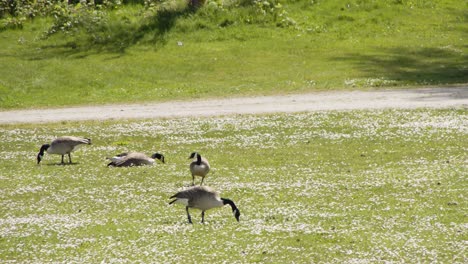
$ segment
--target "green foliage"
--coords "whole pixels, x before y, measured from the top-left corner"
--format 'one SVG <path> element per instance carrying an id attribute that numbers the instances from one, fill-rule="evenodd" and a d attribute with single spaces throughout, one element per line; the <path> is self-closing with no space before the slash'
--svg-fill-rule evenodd
<path id="1" fill-rule="evenodd" d="M 98 20 L 103 16 L 99 11 L 103 9 L 112 9 L 122 4 L 119 0 L 74 1 L 54 0 L 39 1 L 31 0 L 0 0 L 0 20 L 4 19 L 3 25 L 0 29 L 15 28 L 21 28 L 26 21 L 38 17 L 51 16 L 55 18 L 56 22 L 47 33 L 54 33 L 58 30 L 67 32 L 71 29 L 79 25 L 85 26 Z"/>
<path id="2" fill-rule="evenodd" d="M 105 13 L 98 8 L 95 8 L 93 4 L 80 3 L 76 5 L 72 6 L 62 2 L 61 4 L 55 4 L 52 14 L 55 19 L 54 23 L 47 33 L 49 35 L 56 33 L 60 31 L 66 33 L 72 33 L 79 28 L 83 28 L 87 33 L 92 34 L 106 23 L 105 17 Z"/>
<path id="3" fill-rule="evenodd" d="M 3 19 L 0 29 L 19 29 L 23 28 L 23 25 L 26 19 L 23 17 L 7 17 Z"/>
<path id="4" fill-rule="evenodd" d="M 28 0 L 0 0 L 0 19 L 7 17 L 29 18 L 33 18 L 37 16 L 43 16 L 47 14 L 51 11 L 51 7 L 56 3 L 61 2 L 57 0 L 38 1 Z"/>
<path id="5" fill-rule="evenodd" d="M 256 8 L 256 13 L 262 16 L 267 16 L 271 17 L 272 21 L 277 25 L 281 27 L 294 26 L 296 23 L 292 18 L 288 17 L 288 13 L 284 10 L 282 4 L 274 0 L 253 0 L 254 5 Z"/>
<path id="6" fill-rule="evenodd" d="M 65 1 L 53 0 L 44 1 L 18 0 L 1 0 L 0 5 L 0 19 L 3 19 L 3 29 L 10 28 L 21 28 L 28 18 L 33 18 L 39 16 L 50 16 L 54 18 L 54 23 L 47 32 L 47 36 L 58 32 L 73 33 L 81 29 L 88 34 L 102 34 L 102 29 L 107 26 L 109 22 L 103 19 L 109 15 L 108 13 L 122 6 L 121 2 L 116 0 L 94 1 L 82 1 L 71 4 Z M 247 9 L 240 13 L 246 13 L 246 17 L 241 16 L 238 22 L 244 23 L 263 24 L 273 23 L 280 27 L 295 26 L 294 20 L 287 16 L 287 12 L 283 9 L 282 5 L 274 0 L 235 1 L 226 3 L 218 1 L 200 1 L 201 6 L 197 6 L 194 10 L 190 4 L 192 3 L 185 0 L 169 0 L 165 1 L 155 0 L 147 0 L 145 1 L 122 2 L 125 4 L 135 4 L 143 8 L 137 16 L 140 26 L 144 28 L 147 16 L 157 16 L 156 12 L 177 12 L 184 8 L 189 8 L 193 11 L 204 9 L 201 16 L 205 16 L 208 18 L 220 12 L 227 14 L 231 12 L 235 9 Z"/>
<path id="7" fill-rule="evenodd" d="M 141 4 L 116 5 L 60 4 L 52 6 L 56 16 L 38 17 L 33 19 L 9 16 L 0 20 L 1 26 L 6 22 L 17 29 L 2 30 L 0 37 L 0 108 L 44 107 L 87 104 L 116 103 L 202 98 L 206 97 L 286 93 L 336 89 L 366 89 L 370 88 L 458 84 L 468 82 L 466 34 L 468 27 L 463 3 L 455 0 L 433 1 L 262 1 L 206 1 L 204 6 L 194 9 L 184 0 L 148 1 Z"/>
<path id="8" fill-rule="evenodd" d="M 38 16 L 43 16 L 50 13 L 54 4 L 54 0 L 43 1 L 21 0 L 0 0 L 0 30 L 5 29 L 21 29 L 26 21 L 30 19 L 34 18 Z"/>

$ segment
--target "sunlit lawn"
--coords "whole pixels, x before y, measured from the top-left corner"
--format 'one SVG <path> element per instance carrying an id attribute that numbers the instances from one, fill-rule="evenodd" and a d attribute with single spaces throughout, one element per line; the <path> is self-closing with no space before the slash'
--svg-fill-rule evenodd
<path id="1" fill-rule="evenodd" d="M 252 116 L 248 115 L 210 118 L 190 118 L 117 122 L 60 123 L 41 125 L 0 126 L 0 262 L 127 263 L 239 263 L 246 262 L 291 263 L 331 262 L 336 263 L 415 262 L 467 263 L 467 191 L 468 110 L 387 110 L 381 111 L 328 112 Z M 170 195 L 192 183 L 188 168 L 188 157 L 191 151 L 198 151 L 209 159 L 213 168 L 205 182 L 236 202 L 242 214 L 240 222 L 236 222 L 229 207 L 210 210 L 206 215 L 206 224 L 201 224 L 199 211 L 192 210 L 193 225 L 188 224 L 183 206 L 168 204 Z M 92 137 L 93 145 L 84 147 L 72 155 L 75 165 L 57 166 L 60 156 L 46 155 L 41 166 L 34 164 L 40 145 L 62 134 Z M 128 150 L 140 151 L 150 154 L 158 150 L 166 155 L 166 163 L 150 167 L 128 168 L 107 168 L 105 157 Z"/>
<path id="2" fill-rule="evenodd" d="M 207 1 L 211 3 L 191 15 L 176 9 L 171 12 L 153 14 L 150 25 L 142 27 L 144 7 L 137 5 L 125 5 L 109 13 L 107 27 L 92 27 L 97 32 L 61 33 L 44 40 L 44 32 L 50 28 L 53 19 L 36 18 L 26 22 L 22 29 L 0 31 L 0 109 L 40 108 L 117 103 L 134 103 L 219 97 L 296 93 L 331 90 L 374 89 L 415 86 L 462 85 L 468 83 L 468 59 L 466 2 L 457 0 L 430 0 L 408 1 L 398 0 L 374 1 L 352 0 L 346 1 L 276 0 L 254 1 L 258 4 L 281 2 L 285 15 L 295 21 L 295 26 L 280 27 L 273 21 L 263 23 L 247 22 L 252 18 L 262 19 L 263 15 L 249 12 L 243 5 L 229 9 L 213 9 L 213 4 L 237 5 L 235 1 Z M 168 25 L 157 24 L 165 13 Z M 167 26 L 167 31 L 157 31 L 162 26 Z M 183 0 L 165 1 L 159 2 L 183 2 Z"/>

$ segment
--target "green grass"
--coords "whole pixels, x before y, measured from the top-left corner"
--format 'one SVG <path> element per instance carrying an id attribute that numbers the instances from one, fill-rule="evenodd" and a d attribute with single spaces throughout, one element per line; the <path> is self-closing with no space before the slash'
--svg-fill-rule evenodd
<path id="1" fill-rule="evenodd" d="M 227 263 L 263 262 L 272 263 L 332 263 L 419 262 L 465 263 L 468 256 L 466 252 L 467 170 L 468 151 L 467 110 L 392 110 L 282 114 L 254 116 L 249 115 L 203 118 L 162 119 L 120 122 L 67 122 L 37 125 L 0 125 L 0 156 L 0 259 L 4 262 L 75 262 L 96 263 L 100 262 Z M 188 224 L 183 206 L 168 205 L 171 195 L 191 183 L 188 167 L 188 155 L 195 150 L 208 158 L 213 168 L 205 182 L 236 202 L 242 214 L 240 223 L 236 222 L 228 207 L 207 211 L 206 225 L 200 224 L 200 213 L 192 209 L 193 225 Z M 60 135 L 73 135 L 91 137 L 94 145 L 84 147 L 72 155 L 76 164 L 59 166 L 60 156 L 46 155 L 41 166 L 35 165 L 35 157 L 41 145 Z M 107 168 L 105 157 L 127 150 L 142 151 L 149 154 L 157 150 L 165 154 L 167 163 L 151 167 L 127 168 Z"/>
<path id="2" fill-rule="evenodd" d="M 265 16 L 256 13 L 249 7 L 227 8 L 215 8 L 210 4 L 194 13 L 183 9 L 176 3 L 166 11 L 144 17 L 140 6 L 125 6 L 110 13 L 106 27 L 97 27 L 94 33 L 56 34 L 47 39 L 41 38 L 51 25 L 51 19 L 39 18 L 25 24 L 22 30 L 5 30 L 0 32 L 0 109 L 34 108 L 92 104 L 160 101 L 197 98 L 291 93 L 330 90 L 399 87 L 468 83 L 468 77 L 466 2 L 453 0 L 437 1 L 369 1 L 352 0 L 346 4 L 341 1 L 282 1 L 282 10 L 287 12 L 283 17 Z M 278 27 L 284 17 L 294 20 L 291 25 Z"/>

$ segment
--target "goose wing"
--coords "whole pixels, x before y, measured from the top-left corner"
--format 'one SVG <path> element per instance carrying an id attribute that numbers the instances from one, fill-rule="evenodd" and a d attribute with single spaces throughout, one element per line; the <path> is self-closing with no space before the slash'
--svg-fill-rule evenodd
<path id="1" fill-rule="evenodd" d="M 122 167 L 136 166 L 145 165 L 149 165 L 154 163 L 154 161 L 150 158 L 144 154 L 142 153 L 132 152 L 134 153 L 128 153 L 127 155 L 116 161 L 115 162 L 115 166 Z"/>
<path id="2" fill-rule="evenodd" d="M 201 158 L 202 164 L 204 163 L 209 169 L 210 165 L 207 159 L 203 157 Z"/>
<path id="3" fill-rule="evenodd" d="M 56 154 L 64 154 L 69 153 L 76 150 L 80 145 L 85 144 L 91 144 L 91 140 L 89 139 L 77 137 L 69 136 L 63 136 L 57 138 L 51 142 L 49 149 L 47 150 L 49 153 Z"/>
<path id="4" fill-rule="evenodd" d="M 122 154 L 118 154 L 112 157 L 106 157 L 106 159 L 110 160 L 114 163 L 118 162 L 120 160 L 124 159 L 126 155 L 127 157 L 128 153 L 120 153 Z"/>
<path id="5" fill-rule="evenodd" d="M 179 199 L 187 199 L 188 201 L 192 201 L 203 200 L 203 199 L 212 197 L 213 198 L 219 198 L 219 194 L 215 191 L 209 187 L 205 186 L 195 186 L 179 192 L 170 197 L 170 199 L 174 199 L 175 198 L 176 199 L 170 203 L 172 203 Z"/>
<path id="6" fill-rule="evenodd" d="M 51 144 L 51 145 L 58 144 L 64 144 L 69 145 L 74 147 L 75 146 L 83 144 L 91 144 L 91 139 L 77 137 L 71 136 L 63 136 L 55 139 Z"/>

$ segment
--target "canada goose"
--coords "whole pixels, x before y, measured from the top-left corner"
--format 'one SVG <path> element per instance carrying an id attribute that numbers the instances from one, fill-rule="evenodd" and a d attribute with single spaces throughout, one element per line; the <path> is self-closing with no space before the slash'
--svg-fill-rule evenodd
<path id="1" fill-rule="evenodd" d="M 192 176 L 192 185 L 195 185 L 194 180 L 195 176 L 199 176 L 203 178 L 202 179 L 200 185 L 201 186 L 202 185 L 205 177 L 208 173 L 210 171 L 210 167 L 209 163 L 207 159 L 202 157 L 198 152 L 192 152 L 190 156 L 189 155 L 189 159 L 194 159 L 196 156 L 196 160 L 190 163 L 190 169 Z"/>
<path id="2" fill-rule="evenodd" d="M 155 153 L 150 157 L 147 156 L 143 153 L 135 152 L 131 152 L 129 153 L 125 153 L 119 154 L 111 158 L 106 158 L 112 161 L 106 166 L 124 167 L 135 166 L 148 165 L 152 165 L 155 163 L 155 159 L 159 159 L 163 164 L 165 162 L 163 154 Z"/>
<path id="3" fill-rule="evenodd" d="M 209 187 L 205 186 L 195 186 L 179 192 L 169 198 L 176 198 L 168 204 L 178 203 L 182 204 L 186 206 L 186 210 L 189 223 L 193 224 L 189 212 L 189 208 L 194 208 L 202 210 L 202 223 L 204 223 L 204 219 L 205 211 L 217 207 L 221 207 L 227 204 L 231 206 L 235 218 L 239 223 L 240 212 L 232 200 L 224 198 L 220 198 L 219 193 L 215 191 Z"/>
<path id="4" fill-rule="evenodd" d="M 78 149 L 82 144 L 86 144 L 91 145 L 91 139 L 71 136 L 62 136 L 64 137 L 59 137 L 53 140 L 50 144 L 46 144 L 42 145 L 39 152 L 37 156 L 37 164 L 41 163 L 45 151 L 50 154 L 57 154 L 62 156 L 61 163 L 64 164 L 64 154 L 68 154 L 70 165 L 72 162 L 70 153 Z"/>

